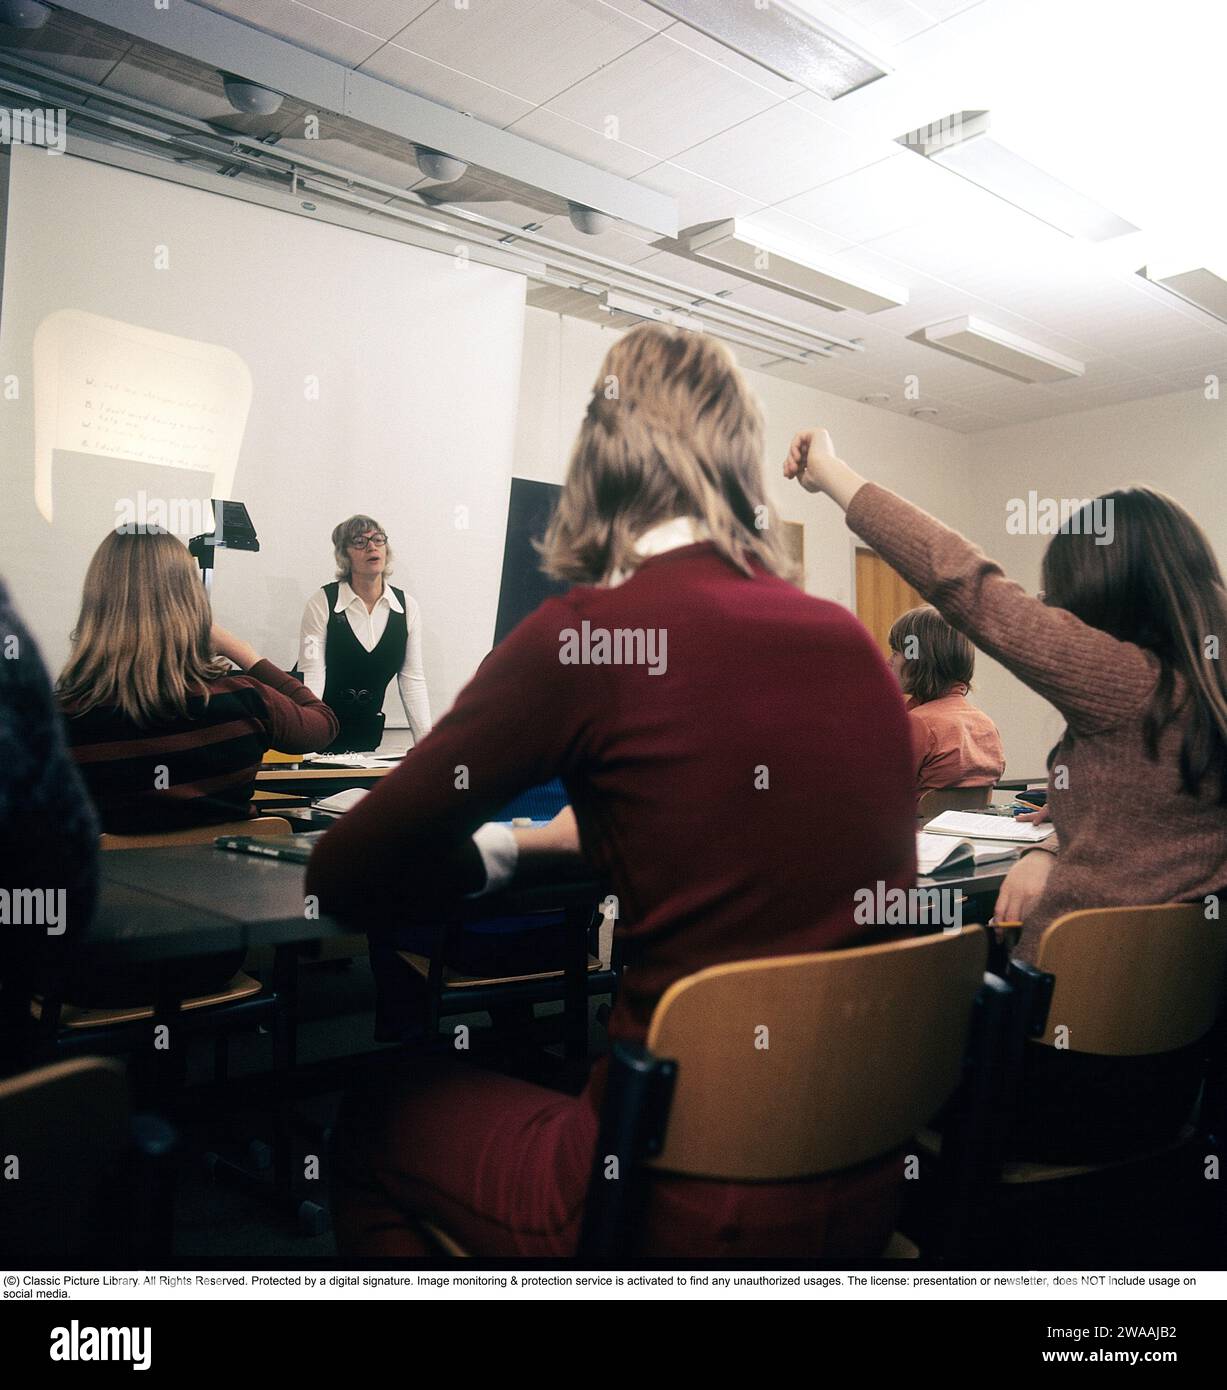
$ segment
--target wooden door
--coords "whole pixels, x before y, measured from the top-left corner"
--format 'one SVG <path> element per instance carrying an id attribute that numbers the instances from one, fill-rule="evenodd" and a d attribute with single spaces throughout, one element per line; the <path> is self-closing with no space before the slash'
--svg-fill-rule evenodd
<path id="1" fill-rule="evenodd" d="M 855 557 L 856 613 L 877 641 L 884 656 L 889 657 L 888 633 L 895 619 L 903 613 L 926 602 L 921 595 L 895 572 L 881 557 L 867 548 L 857 546 Z"/>

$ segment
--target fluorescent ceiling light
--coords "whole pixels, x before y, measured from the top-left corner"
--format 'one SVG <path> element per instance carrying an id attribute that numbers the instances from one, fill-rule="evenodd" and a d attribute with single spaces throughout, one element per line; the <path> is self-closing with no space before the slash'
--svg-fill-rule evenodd
<path id="1" fill-rule="evenodd" d="M 763 6 L 749 0 L 649 0 L 650 4 L 781 77 L 833 101 L 890 73 L 894 68 L 873 44 L 864 42 L 842 15 L 834 14 L 819 0 L 770 0 Z"/>
<path id="2" fill-rule="evenodd" d="M 908 303 L 908 289 L 853 271 L 835 262 L 817 259 L 775 236 L 736 218 L 690 228 L 679 234 L 678 245 L 668 248 L 694 260 L 731 269 L 743 278 L 836 311 L 854 308 L 868 314 Z"/>
<path id="3" fill-rule="evenodd" d="M 1160 262 L 1139 268 L 1139 275 L 1216 318 L 1227 323 L 1227 274 L 1198 265 L 1187 259 L 1182 262 Z"/>
<path id="4" fill-rule="evenodd" d="M 898 142 L 1070 236 L 1097 242 L 1136 231 L 1137 227 L 1033 165 L 990 137 L 990 112 L 965 110 L 898 137 Z"/>
<path id="5" fill-rule="evenodd" d="M 1084 364 L 973 316 L 965 316 L 921 329 L 912 337 L 916 340 L 1026 383 L 1052 382 L 1081 377 L 1085 371 Z"/>

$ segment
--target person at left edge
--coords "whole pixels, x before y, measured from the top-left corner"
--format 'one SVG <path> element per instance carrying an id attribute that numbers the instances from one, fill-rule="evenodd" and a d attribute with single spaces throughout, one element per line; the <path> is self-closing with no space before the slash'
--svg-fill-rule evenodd
<path id="1" fill-rule="evenodd" d="M 432 722 L 422 660 L 420 610 L 415 599 L 387 583 L 392 557 L 385 530 L 372 517 L 355 514 L 332 531 L 338 578 L 317 591 L 308 602 L 302 619 L 298 667 L 303 683 L 338 715 L 341 733 L 326 752 L 369 751 L 379 747 L 384 729 L 383 703 L 387 687 L 394 675 L 415 745 L 430 731 Z"/>

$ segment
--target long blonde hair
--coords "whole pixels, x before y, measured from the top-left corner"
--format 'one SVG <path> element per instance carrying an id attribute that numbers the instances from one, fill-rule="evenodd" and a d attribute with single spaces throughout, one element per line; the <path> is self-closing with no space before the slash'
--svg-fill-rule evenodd
<path id="1" fill-rule="evenodd" d="M 109 532 L 93 556 L 85 578 L 80 615 L 72 639 L 72 652 L 57 686 L 62 705 L 76 714 L 98 707 L 116 707 L 138 724 L 151 724 L 186 713 L 188 696 L 209 694 L 209 682 L 228 668 L 211 651 L 211 609 L 196 567 L 183 542 L 163 530 L 150 529 Z"/>
<path id="2" fill-rule="evenodd" d="M 634 544 L 652 526 L 682 515 L 702 522 L 719 551 L 736 567 L 750 575 L 752 560 L 776 575 L 795 580 L 798 569 L 780 538 L 776 515 L 766 498 L 762 461 L 763 427 L 759 409 L 729 350 L 712 338 L 685 330 L 643 323 L 618 340 L 606 355 L 575 444 L 563 492 L 540 549 L 544 571 L 556 578 L 597 583 L 617 571 L 630 572 L 641 562 Z"/>

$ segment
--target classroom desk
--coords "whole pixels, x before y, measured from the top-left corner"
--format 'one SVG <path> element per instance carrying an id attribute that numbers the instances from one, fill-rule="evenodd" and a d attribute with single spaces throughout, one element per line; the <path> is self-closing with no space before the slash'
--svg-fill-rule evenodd
<path id="1" fill-rule="evenodd" d="M 352 768 L 326 768 L 309 765 L 298 768 L 264 767 L 256 774 L 257 790 L 277 791 L 299 796 L 316 798 L 354 787 L 369 787 L 393 770 L 390 766 L 372 769 Z"/>
<path id="2" fill-rule="evenodd" d="M 100 857 L 101 889 L 99 909 L 83 947 L 119 961 L 164 961 L 232 950 L 300 943 L 348 934 L 353 928 L 326 916 L 305 916 L 304 866 L 290 862 L 220 851 L 209 845 L 185 845 L 111 852 Z M 457 902 L 447 914 L 455 920 L 476 921 L 489 916 L 516 915 L 572 906 L 599 896 L 600 886 L 590 878 L 550 882 Z M 947 873 L 919 876 L 917 886 L 952 888 L 976 900 L 994 896 L 1016 860 L 1005 860 Z"/>
<path id="3" fill-rule="evenodd" d="M 917 885 L 924 888 L 952 888 L 963 893 L 970 899 L 986 900 L 995 898 L 1002 882 L 1018 860 L 1014 858 L 975 866 L 972 870 L 958 869 L 950 872 L 918 876 Z"/>
<path id="4" fill-rule="evenodd" d="M 297 945 L 353 932 L 353 926 L 322 915 L 316 919 L 305 914 L 304 866 L 288 861 L 220 851 L 208 844 L 111 852 L 100 857 L 101 882 L 99 908 L 82 949 L 107 962 L 166 961 L 257 946 L 274 947 L 274 989 L 285 1002 L 286 1024 L 275 1040 L 275 1052 L 286 1066 L 293 1066 L 293 1036 L 297 978 Z M 451 904 L 438 917 L 463 922 L 557 910 L 581 912 L 595 907 L 602 894 L 601 886 L 589 875 L 559 878 Z M 575 962 L 569 962 L 564 983 L 569 1018 L 581 1016 L 576 1005 L 587 989 L 587 934 L 577 933 Z M 586 1010 L 582 1010 L 585 1037 L 567 1035 L 570 1052 L 586 1049 Z"/>

